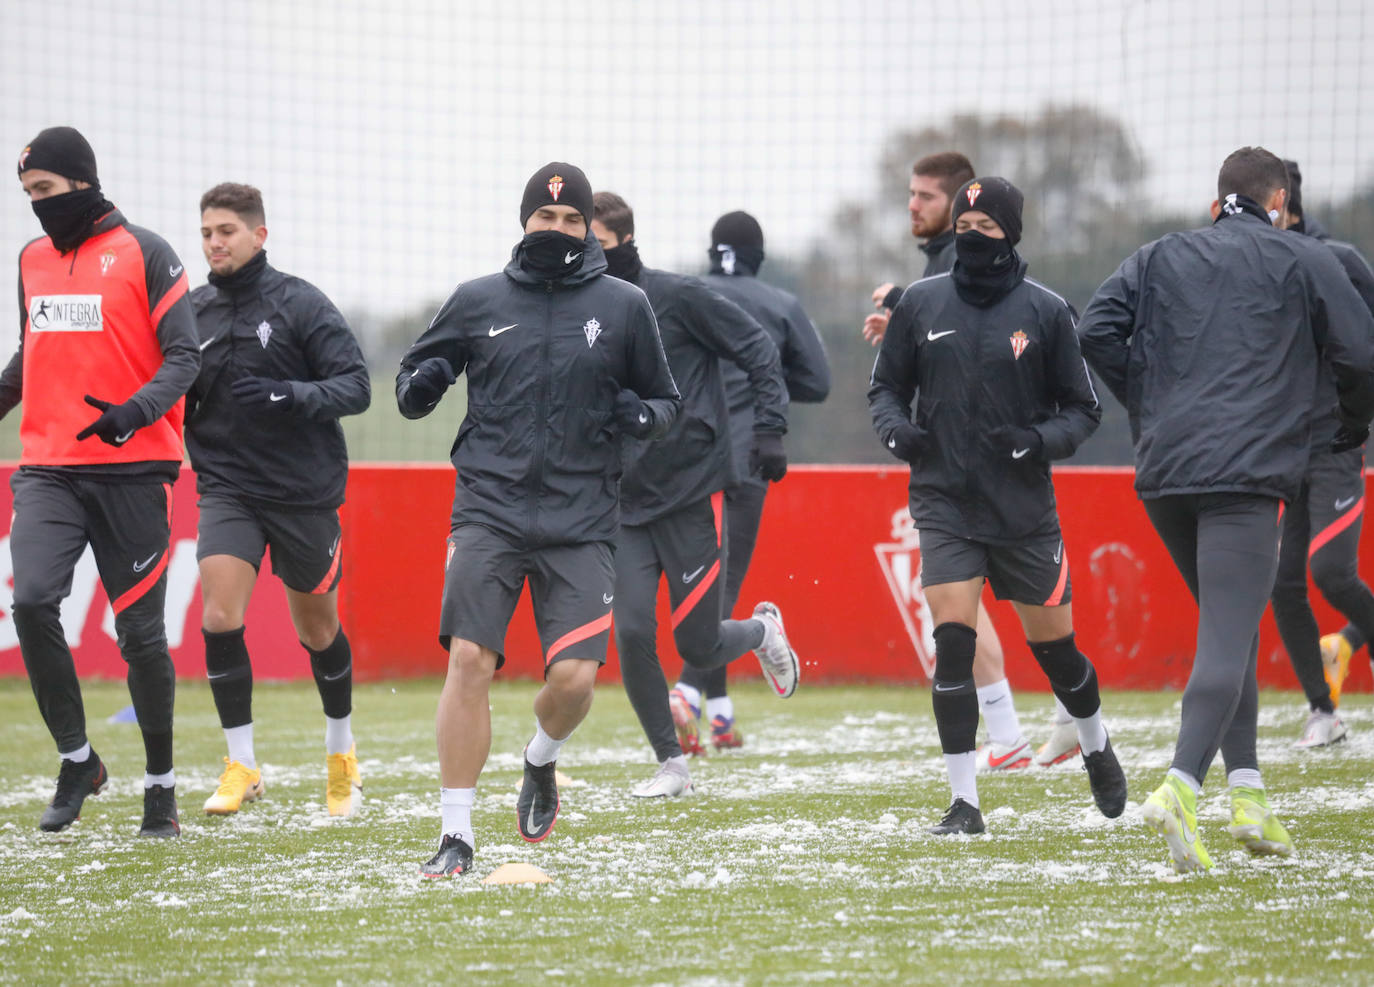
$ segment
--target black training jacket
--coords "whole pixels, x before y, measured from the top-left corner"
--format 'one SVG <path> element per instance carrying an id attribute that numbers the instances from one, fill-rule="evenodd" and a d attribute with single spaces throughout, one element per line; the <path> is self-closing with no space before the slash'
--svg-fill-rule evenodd
<path id="1" fill-rule="evenodd" d="M 920 245 L 920 249 L 925 253 L 928 259 L 922 277 L 924 278 L 946 273 L 952 270 L 956 257 L 955 234 L 952 226 L 945 231 Z"/>
<path id="2" fill-rule="evenodd" d="M 1142 498 L 1205 492 L 1242 492 L 1292 500 L 1306 471 L 1319 357 L 1323 351 L 1334 372 L 1342 417 L 1353 424 L 1366 424 L 1374 412 L 1374 321 L 1331 251 L 1314 239 L 1281 231 L 1255 216 L 1246 213 L 1223 217 L 1208 228 L 1170 234 L 1137 250 L 1097 290 L 1078 329 L 1085 358 L 1128 411 L 1135 446 L 1136 488 Z"/>
<path id="3" fill-rule="evenodd" d="M 731 429 L 720 365 L 726 359 L 745 376 L 753 410 L 749 427 L 753 431 L 786 433 L 787 394 L 777 348 L 762 327 L 742 309 L 710 289 L 700 278 L 643 268 L 635 280 L 652 305 L 672 373 L 682 395 L 682 409 L 669 432 L 655 443 L 626 439 L 623 450 L 624 471 L 621 480 L 622 522 L 643 525 L 738 482 L 732 452 Z"/>
<path id="4" fill-rule="evenodd" d="M 339 417 L 365 412 L 370 403 L 370 381 L 359 345 L 342 314 L 319 289 L 299 278 L 271 268 L 264 253 L 219 285 L 207 284 L 193 290 L 191 298 L 199 329 L 201 371 L 188 396 L 186 442 L 199 494 L 229 494 L 286 510 L 329 510 L 344 502 L 349 460 Z M 231 395 L 232 382 L 248 375 L 285 381 L 291 392 L 291 405 L 284 413 L 245 410 Z"/>
<path id="5" fill-rule="evenodd" d="M 1058 522 L 1049 461 L 1068 457 L 1096 429 L 1102 413 L 1079 350 L 1072 309 L 1060 296 L 1028 278 L 987 309 L 971 305 L 960 299 L 950 274 L 920 280 L 907 288 L 893 312 L 874 366 L 868 397 L 875 430 L 884 444 L 898 426 L 913 420 L 928 432 L 927 449 L 911 466 L 910 507 L 916 526 L 992 544 L 1013 543 L 1051 528 Z M 1000 426 L 1033 427 L 1043 441 L 1043 452 L 1017 457 L 989 434 Z"/>
<path id="6" fill-rule="evenodd" d="M 681 404 L 648 300 L 640 289 L 604 274 L 607 265 L 598 242 L 589 233 L 583 267 L 561 281 L 543 282 L 519 266 L 516 250 L 503 272 L 459 284 L 425 331 L 403 357 L 396 384 L 398 407 L 407 418 L 420 418 L 432 411 L 408 392 L 408 381 L 415 367 L 431 357 L 444 357 L 456 373 L 467 373 L 467 409 L 450 454 L 457 473 L 453 524 L 482 523 L 529 547 L 613 540 L 619 524 L 620 437 L 613 423 L 613 406 L 620 389 L 630 388 L 645 402 L 657 436 L 667 432 Z"/>
<path id="7" fill-rule="evenodd" d="M 1315 221 L 1305 221 L 1303 233 L 1320 241 L 1333 252 L 1367 308 L 1374 314 L 1374 271 L 1356 247 L 1346 242 L 1335 240 Z M 1315 406 L 1312 433 L 1312 449 L 1328 446 L 1339 425 L 1337 394 L 1334 374 L 1329 363 L 1323 359 L 1319 372 L 1319 391 Z"/>
<path id="8" fill-rule="evenodd" d="M 789 403 L 799 402 L 812 403 L 825 401 L 831 387 L 831 370 L 822 340 L 796 297 L 737 268 L 734 275 L 713 271 L 704 279 L 710 288 L 740 307 L 763 327 L 778 351 Z M 732 361 L 721 360 L 721 371 L 725 389 L 737 482 L 765 482 L 750 474 L 748 463 L 756 410 L 754 389 L 746 372 Z"/>

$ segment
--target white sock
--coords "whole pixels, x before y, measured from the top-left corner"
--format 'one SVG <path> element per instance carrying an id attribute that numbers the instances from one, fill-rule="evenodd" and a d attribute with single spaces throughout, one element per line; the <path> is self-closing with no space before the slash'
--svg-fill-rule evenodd
<path id="1" fill-rule="evenodd" d="M 685 776 L 690 774 L 687 759 L 685 755 L 679 754 L 669 758 L 662 764 L 665 766 L 671 765 L 679 770 L 679 773 Z"/>
<path id="2" fill-rule="evenodd" d="M 86 761 L 91 757 L 92 750 L 88 741 L 80 748 L 74 751 L 64 753 L 59 751 L 60 757 L 64 760 L 71 761 L 77 763 L 82 763 Z"/>
<path id="3" fill-rule="evenodd" d="M 325 741 L 327 754 L 346 754 L 353 748 L 354 742 L 351 730 L 351 714 L 337 719 L 326 716 L 326 734 Z"/>
<path id="4" fill-rule="evenodd" d="M 1066 725 L 1072 722 L 1072 717 L 1066 708 L 1056 695 L 1054 701 L 1055 707 L 1054 724 L 1059 725 Z"/>
<path id="5" fill-rule="evenodd" d="M 536 719 L 536 730 L 534 738 L 529 742 L 525 750 L 525 759 L 533 766 L 542 766 L 556 761 L 561 748 L 568 738 L 555 739 L 548 735 Z"/>
<path id="6" fill-rule="evenodd" d="M 475 839 L 471 819 L 472 809 L 475 802 L 475 788 L 440 788 L 440 804 L 442 820 L 442 835 L 453 835 L 465 841 L 469 846 L 475 848 Z"/>
<path id="7" fill-rule="evenodd" d="M 976 753 L 971 751 L 965 753 L 944 755 L 953 799 L 962 799 L 975 808 L 979 807 L 979 802 L 976 783 Z"/>
<path id="8" fill-rule="evenodd" d="M 1108 736 L 1102 721 L 1100 709 L 1087 718 L 1072 718 L 1078 734 L 1080 746 L 1084 755 L 1104 750 L 1107 744 Z"/>
<path id="9" fill-rule="evenodd" d="M 1229 772 L 1227 777 L 1229 788 L 1244 787 L 1262 790 L 1264 788 L 1259 769 L 1247 769 L 1236 769 Z"/>
<path id="10" fill-rule="evenodd" d="M 253 736 L 253 725 L 251 722 L 244 725 L 223 730 L 228 747 L 228 751 L 230 760 L 239 762 L 251 770 L 255 770 L 257 766 L 255 758 Z"/>
<path id="11" fill-rule="evenodd" d="M 175 786 L 175 774 L 173 770 L 166 773 L 155 775 L 145 773 L 144 780 L 144 785 L 145 789 L 150 788 L 156 785 L 167 788 L 171 788 Z"/>
<path id="12" fill-rule="evenodd" d="M 702 696 L 700 690 L 694 687 L 680 681 L 675 684 L 674 689 L 680 691 L 683 696 L 692 708 L 699 712 L 702 707 Z"/>
<path id="13" fill-rule="evenodd" d="M 1171 768 L 1167 774 L 1182 781 L 1198 796 L 1201 792 L 1201 783 L 1192 775 L 1175 768 Z"/>
<path id="14" fill-rule="evenodd" d="M 1005 678 L 993 684 L 976 688 L 979 708 L 987 727 L 989 737 L 993 742 L 1006 747 L 1016 747 L 1024 742 L 1009 683 Z"/>
<path id="15" fill-rule="evenodd" d="M 713 698 L 708 698 L 706 702 L 706 714 L 708 721 L 712 721 L 717 716 L 724 717 L 728 722 L 734 719 L 733 700 L 728 696 Z"/>

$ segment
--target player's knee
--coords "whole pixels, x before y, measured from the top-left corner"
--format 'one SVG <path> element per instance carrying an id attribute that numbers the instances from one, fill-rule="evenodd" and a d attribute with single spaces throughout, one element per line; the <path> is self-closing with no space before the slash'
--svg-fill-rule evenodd
<path id="1" fill-rule="evenodd" d="M 649 655 L 656 657 L 657 642 L 656 637 L 656 629 L 651 625 L 629 620 L 621 622 L 617 616 L 615 627 L 615 638 L 617 651 L 621 656 L 638 657 Z"/>
<path id="2" fill-rule="evenodd" d="M 933 633 L 936 645 L 936 666 L 935 677 L 946 683 L 962 682 L 971 679 L 977 638 L 975 629 L 959 622 L 949 621 L 937 626 Z"/>
<path id="3" fill-rule="evenodd" d="M 483 691 L 488 689 L 494 675 L 496 662 L 495 653 L 473 642 L 455 639 L 451 644 L 448 668 L 448 674 L 457 684 L 462 691 Z"/>
<path id="4" fill-rule="evenodd" d="M 229 605 L 222 601 L 210 599 L 204 602 L 202 618 L 202 629 L 212 633 L 223 633 L 234 630 L 244 625 L 245 614 L 242 608 Z"/>
<path id="5" fill-rule="evenodd" d="M 1313 580 L 1319 590 L 1325 595 L 1338 594 L 1359 581 L 1358 573 L 1354 564 L 1347 564 L 1346 560 L 1327 557 L 1320 552 L 1311 558 L 1311 571 Z"/>
<path id="6" fill-rule="evenodd" d="M 556 662 L 549 667 L 546 677 L 546 688 L 554 692 L 560 705 L 571 706 L 589 700 L 594 691 L 596 673 L 599 667 L 599 662 L 587 660 L 564 660 Z"/>
<path id="7" fill-rule="evenodd" d="M 313 652 L 325 651 L 334 643 L 340 631 L 340 624 L 337 617 L 331 619 L 325 618 L 301 620 L 297 624 L 296 628 L 299 639 L 304 647 Z"/>
<path id="8" fill-rule="evenodd" d="M 16 599 L 11 606 L 11 611 L 17 632 L 22 640 L 28 634 L 37 632 L 55 625 L 60 626 L 60 608 L 58 602 L 22 602 Z"/>

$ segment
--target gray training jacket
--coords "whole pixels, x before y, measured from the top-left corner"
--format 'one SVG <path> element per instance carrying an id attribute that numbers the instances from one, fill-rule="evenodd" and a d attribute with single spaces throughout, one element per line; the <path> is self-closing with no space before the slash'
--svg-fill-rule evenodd
<path id="1" fill-rule="evenodd" d="M 641 289 L 607 275 L 604 255 L 595 238 L 588 233 L 583 267 L 563 280 L 543 282 L 520 265 L 518 245 L 503 272 L 460 284 L 402 359 L 396 383 L 397 405 L 406 417 L 419 419 L 433 410 L 409 394 L 410 374 L 432 356 L 446 359 L 456 374 L 467 374 L 467 409 L 450 452 L 457 475 L 452 524 L 481 523 L 528 547 L 614 540 L 619 524 L 620 436 L 613 422 L 614 400 L 621 389 L 631 389 L 646 403 L 655 436 L 667 432 L 681 403 L 649 303 Z"/>
<path id="2" fill-rule="evenodd" d="M 1210 227 L 1171 234 L 1138 249 L 1098 288 L 1078 327 L 1084 356 L 1128 412 L 1135 448 L 1137 493 L 1144 499 L 1207 492 L 1250 493 L 1292 500 L 1306 471 L 1320 359 L 1323 353 L 1335 374 L 1340 417 L 1355 426 L 1367 424 L 1374 413 L 1374 320 L 1331 251 L 1313 238 L 1287 233 L 1249 213 L 1222 217 Z"/>

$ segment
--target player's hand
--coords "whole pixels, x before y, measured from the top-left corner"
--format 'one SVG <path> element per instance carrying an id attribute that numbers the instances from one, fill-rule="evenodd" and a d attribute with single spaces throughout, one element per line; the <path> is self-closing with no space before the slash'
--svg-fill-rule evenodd
<path id="1" fill-rule="evenodd" d="M 875 306 L 879 308 L 885 308 L 884 301 L 889 293 L 893 291 L 896 286 L 892 283 L 885 283 L 875 288 L 872 294 L 872 300 Z"/>
<path id="2" fill-rule="evenodd" d="M 1369 425 L 1355 426 L 1347 424 L 1342 424 L 1330 442 L 1330 450 L 1334 453 L 1340 453 L 1356 449 L 1363 445 L 1370 435 Z"/>
<path id="3" fill-rule="evenodd" d="M 290 409 L 294 402 L 294 395 L 289 382 L 253 376 L 236 379 L 231 385 L 231 394 L 237 403 L 249 411 L 281 413 Z"/>
<path id="4" fill-rule="evenodd" d="M 623 388 L 616 396 L 613 408 L 613 419 L 619 431 L 637 438 L 645 438 L 654 429 L 654 420 L 647 406 L 633 390 Z"/>
<path id="5" fill-rule="evenodd" d="M 780 481 L 787 473 L 787 460 L 781 433 L 755 431 L 749 455 L 750 475 L 757 474 L 765 481 L 774 482 Z"/>
<path id="6" fill-rule="evenodd" d="M 999 454 L 1016 461 L 1041 461 L 1044 445 L 1042 438 L 1034 428 L 1007 425 L 1003 425 L 992 430 L 989 435 L 995 449 Z"/>
<path id="7" fill-rule="evenodd" d="M 100 416 L 75 436 L 79 442 L 94 435 L 106 443 L 116 447 L 121 446 L 131 439 L 136 431 L 146 425 L 145 414 L 141 409 L 129 402 L 115 405 L 87 394 L 83 397 L 86 403 L 101 411 Z"/>
<path id="8" fill-rule="evenodd" d="M 914 424 L 905 424 L 899 426 L 891 432 L 885 441 L 886 448 L 897 458 L 908 463 L 914 463 L 925 451 L 929 438 L 929 433 L 924 429 Z"/>
<path id="9" fill-rule="evenodd" d="M 864 338 L 874 346 L 880 345 L 885 334 L 890 317 L 887 312 L 871 314 L 865 318 L 862 331 Z"/>
<path id="10" fill-rule="evenodd" d="M 449 387 L 456 381 L 456 377 L 448 360 L 442 357 L 433 357 L 423 361 L 413 369 L 407 383 L 408 399 L 420 407 L 431 408 L 437 403 Z"/>

